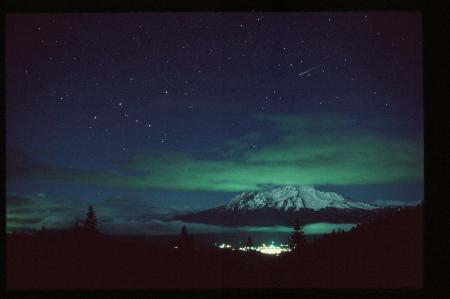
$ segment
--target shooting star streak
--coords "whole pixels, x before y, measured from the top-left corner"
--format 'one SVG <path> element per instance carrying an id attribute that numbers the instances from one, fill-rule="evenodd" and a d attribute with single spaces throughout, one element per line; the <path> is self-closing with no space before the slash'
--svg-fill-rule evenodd
<path id="1" fill-rule="evenodd" d="M 298 74 L 299 77 L 308 73 L 321 66 L 323 64 L 319 64 L 321 65 L 318 65 L 303 72 Z"/>

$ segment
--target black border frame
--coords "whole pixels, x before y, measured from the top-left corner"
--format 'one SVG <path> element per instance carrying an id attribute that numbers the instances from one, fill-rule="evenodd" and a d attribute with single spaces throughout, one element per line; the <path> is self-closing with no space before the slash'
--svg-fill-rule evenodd
<path id="1" fill-rule="evenodd" d="M 36 297 L 65 297 L 78 296 L 85 297 L 103 295 L 109 297 L 121 296 L 128 297 L 147 296 L 161 298 L 168 296 L 176 296 L 194 298 L 204 296 L 220 297 L 239 296 L 261 298 L 304 296 L 310 297 L 331 296 L 360 297 L 373 295 L 377 297 L 384 296 L 389 298 L 404 295 L 409 297 L 424 296 L 430 292 L 439 292 L 447 287 L 446 276 L 436 276 L 448 269 L 445 264 L 448 260 L 450 240 L 444 229 L 446 220 L 450 218 L 450 212 L 440 207 L 449 198 L 445 193 L 450 185 L 446 179 L 449 172 L 448 162 L 449 156 L 447 149 L 438 142 L 447 140 L 449 136 L 443 121 L 448 117 L 443 115 L 446 111 L 443 105 L 447 99 L 444 94 L 450 82 L 448 68 L 444 62 L 444 58 L 448 58 L 450 51 L 443 41 L 450 36 L 445 1 L 436 1 L 432 4 L 417 0 L 380 0 L 376 1 L 360 0 L 322 0 L 294 1 L 232 0 L 224 1 L 212 0 L 208 1 L 168 0 L 90 0 L 67 1 L 47 0 L 4 0 L 2 13 L 4 25 L 7 14 L 38 13 L 85 13 L 118 12 L 122 13 L 143 12 L 172 12 L 176 11 L 227 12 L 276 11 L 280 12 L 297 11 L 414 11 L 422 13 L 423 42 L 424 126 L 424 174 L 425 200 L 424 269 L 424 287 L 417 289 L 260 289 L 168 290 L 122 290 L 100 291 L 91 290 L 63 291 L 22 291 L 6 289 L 6 277 L 2 274 L 1 285 L 7 296 Z M 2 217 L 0 224 L 5 233 L 6 217 Z M 5 70 L 4 45 L 2 49 L 2 69 Z M 5 25 L 0 27 L 0 32 L 5 42 Z M 5 76 L 3 71 L 1 90 L 4 95 Z M 3 132 L 6 136 L 6 118 L 3 114 Z M 3 215 L 6 215 L 6 204 L 1 206 Z M 1 109 L 5 111 L 4 101 L 1 101 Z M 6 242 L 4 233 L 2 242 Z M 2 149 L 6 151 L 5 144 Z"/>

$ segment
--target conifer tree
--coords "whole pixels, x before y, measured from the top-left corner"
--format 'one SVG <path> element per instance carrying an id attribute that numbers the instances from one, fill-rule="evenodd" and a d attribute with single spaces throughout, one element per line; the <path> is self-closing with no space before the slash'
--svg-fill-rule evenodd
<path id="1" fill-rule="evenodd" d="M 187 229 L 185 225 L 182 226 L 180 237 L 178 247 L 181 249 L 192 249 L 193 247 L 193 242 L 192 237 L 188 235 Z"/>
<path id="2" fill-rule="evenodd" d="M 298 217 L 296 217 L 293 228 L 293 232 L 292 232 L 289 240 L 289 244 L 292 249 L 296 251 L 302 246 L 305 244 L 304 232 L 303 231 L 303 226 L 301 225 Z"/>
<path id="3" fill-rule="evenodd" d="M 92 233 L 96 233 L 98 232 L 97 227 L 97 221 L 96 214 L 92 206 L 93 205 L 90 205 L 88 210 L 86 220 L 84 225 L 84 229 L 88 232 Z"/>

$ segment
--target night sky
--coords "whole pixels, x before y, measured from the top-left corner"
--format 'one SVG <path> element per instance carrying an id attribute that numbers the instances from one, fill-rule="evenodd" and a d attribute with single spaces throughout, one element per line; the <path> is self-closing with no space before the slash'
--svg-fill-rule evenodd
<path id="1" fill-rule="evenodd" d="M 414 204 L 423 199 L 423 125 L 421 16 L 417 13 L 384 12 L 298 13 L 189 13 L 69 14 L 11 14 L 6 16 L 6 147 L 7 169 L 7 229 L 40 228 L 44 221 L 49 229 L 72 224 L 76 216 L 83 220 L 89 203 L 96 209 L 100 228 L 106 231 L 127 233 L 138 230 L 149 233 L 165 230 L 164 217 L 176 213 L 220 206 L 242 191 L 265 190 L 282 185 L 312 185 L 324 191 L 334 191 L 354 199 L 383 204 Z"/>

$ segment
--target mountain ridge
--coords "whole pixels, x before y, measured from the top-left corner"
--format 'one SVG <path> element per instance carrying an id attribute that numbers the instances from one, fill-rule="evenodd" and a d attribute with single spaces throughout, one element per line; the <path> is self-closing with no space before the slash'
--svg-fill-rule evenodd
<path id="1" fill-rule="evenodd" d="M 302 186 L 289 185 L 277 187 L 271 190 L 258 192 L 243 192 L 232 199 L 224 207 L 229 210 L 238 210 L 247 209 L 252 210 L 262 208 L 273 208 L 286 210 L 293 209 L 297 211 L 302 208 L 311 209 L 317 211 L 324 208 L 353 209 L 360 209 L 369 210 L 381 208 L 379 206 L 361 201 L 357 201 L 341 195 L 335 192 L 327 192 L 319 190 L 312 186 Z"/>
<path id="2" fill-rule="evenodd" d="M 334 192 L 325 192 L 310 186 L 294 186 L 290 185 L 277 187 L 268 191 L 254 192 L 243 192 L 234 197 L 226 204 L 213 208 L 193 213 L 174 216 L 173 220 L 229 226 L 248 225 L 262 225 L 266 226 L 281 225 L 291 225 L 297 216 L 302 224 L 306 224 L 318 222 L 349 223 L 360 223 L 368 221 L 380 214 L 391 211 L 393 207 L 382 207 L 372 204 L 348 198 Z"/>

